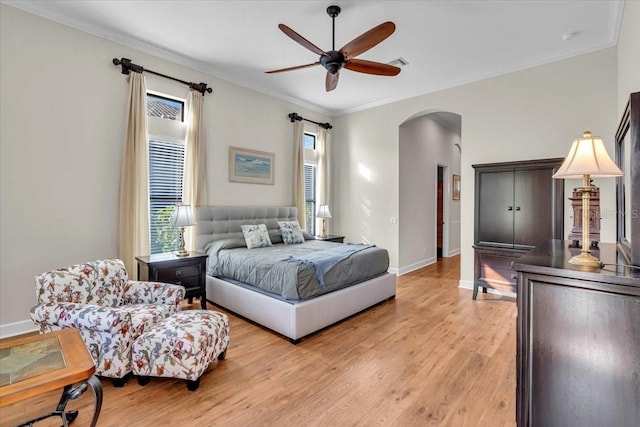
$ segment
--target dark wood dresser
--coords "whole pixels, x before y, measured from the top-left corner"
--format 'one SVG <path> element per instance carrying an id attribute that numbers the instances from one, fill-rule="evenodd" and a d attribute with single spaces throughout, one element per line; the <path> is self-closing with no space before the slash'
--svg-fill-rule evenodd
<path id="1" fill-rule="evenodd" d="M 540 245 L 513 263 L 518 275 L 517 302 L 518 306 L 517 333 L 517 425 L 521 427 L 601 427 L 605 426 L 636 427 L 640 424 L 640 271 L 616 265 L 618 259 L 615 244 L 601 243 L 599 250 L 591 250 L 606 265 L 599 271 L 581 271 L 567 261 L 581 250 L 570 247 L 571 241 L 551 240 Z"/>
<path id="2" fill-rule="evenodd" d="M 479 287 L 486 293 L 487 287 L 516 293 L 516 274 L 511 266 L 512 262 L 541 242 L 550 239 L 563 237 L 564 181 L 551 178 L 563 161 L 563 158 L 472 165 L 475 171 L 475 231 L 474 242 L 475 264 L 473 297 L 475 301 Z"/>

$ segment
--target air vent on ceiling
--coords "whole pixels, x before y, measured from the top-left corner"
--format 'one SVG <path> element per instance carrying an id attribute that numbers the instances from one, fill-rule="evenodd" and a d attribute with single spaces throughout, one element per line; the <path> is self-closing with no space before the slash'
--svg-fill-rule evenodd
<path id="1" fill-rule="evenodd" d="M 398 58 L 390 62 L 388 62 L 388 65 L 391 65 L 399 67 L 403 67 L 409 64 L 410 63 L 401 57 L 398 57 Z"/>

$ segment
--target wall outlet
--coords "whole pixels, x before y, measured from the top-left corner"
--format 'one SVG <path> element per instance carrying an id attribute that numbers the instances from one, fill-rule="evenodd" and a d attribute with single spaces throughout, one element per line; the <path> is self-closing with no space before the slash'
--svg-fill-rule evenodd
<path id="1" fill-rule="evenodd" d="M 389 223 L 390 222 L 392 224 L 397 224 L 398 222 L 398 218 L 396 217 L 390 217 Z"/>

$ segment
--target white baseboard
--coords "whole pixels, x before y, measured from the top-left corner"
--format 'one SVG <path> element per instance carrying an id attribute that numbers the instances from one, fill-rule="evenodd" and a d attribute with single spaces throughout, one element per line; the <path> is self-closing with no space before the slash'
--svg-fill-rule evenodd
<path id="1" fill-rule="evenodd" d="M 37 331 L 38 329 L 36 325 L 30 320 L 25 320 L 23 321 L 1 325 L 0 326 L 0 339 L 6 338 L 27 333 Z"/>
<path id="2" fill-rule="evenodd" d="M 404 267 L 401 267 L 398 271 L 397 275 L 403 275 L 426 266 L 433 264 L 437 261 L 437 257 L 432 257 L 409 265 Z"/>
<path id="3" fill-rule="evenodd" d="M 448 253 L 447 257 L 450 257 L 455 256 L 460 254 L 461 252 L 460 248 L 456 248 L 458 249 L 449 250 Z"/>
<path id="4" fill-rule="evenodd" d="M 399 275 L 398 274 L 398 270 L 399 272 L 398 268 L 393 268 L 389 267 L 387 271 L 391 274 Z"/>
<path id="5" fill-rule="evenodd" d="M 459 282 L 459 288 L 468 289 L 473 290 L 473 283 L 475 282 L 468 280 L 464 280 L 460 279 Z"/>
<path id="6" fill-rule="evenodd" d="M 517 298 L 517 294 L 513 292 L 503 291 L 498 290 L 490 288 L 486 288 L 488 293 L 502 296 L 515 299 Z M 459 288 L 473 290 L 474 286 L 474 282 L 469 280 L 464 280 L 460 279 L 459 282 Z"/>

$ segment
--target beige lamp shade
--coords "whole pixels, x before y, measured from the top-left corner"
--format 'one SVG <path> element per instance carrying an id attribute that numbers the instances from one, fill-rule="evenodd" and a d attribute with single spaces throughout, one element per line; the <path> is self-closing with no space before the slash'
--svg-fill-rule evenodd
<path id="1" fill-rule="evenodd" d="M 197 225 L 190 205 L 185 205 L 179 204 L 176 205 L 173 213 L 170 219 L 169 224 L 170 226 L 179 227 L 190 226 Z"/>
<path id="2" fill-rule="evenodd" d="M 614 177 L 624 175 L 611 159 L 606 151 L 602 138 L 592 136 L 590 131 L 585 131 L 583 136 L 574 140 L 569 153 L 553 178 L 582 178 L 584 184 L 576 189 L 582 193 L 582 242 L 581 253 L 571 258 L 568 262 L 581 268 L 596 269 L 603 268 L 600 260 L 592 255 L 589 248 L 591 243 L 589 235 L 590 223 L 590 197 L 593 187 L 590 182 L 591 177 Z"/>
<path id="3" fill-rule="evenodd" d="M 320 205 L 317 212 L 316 217 L 319 218 L 332 218 L 328 205 Z"/>
<path id="4" fill-rule="evenodd" d="M 569 153 L 553 178 L 583 178 L 585 174 L 594 177 L 610 177 L 623 176 L 622 172 L 609 156 L 604 145 L 602 138 L 596 136 L 592 136 L 590 131 L 585 131 L 583 136 L 574 140 Z"/>
<path id="5" fill-rule="evenodd" d="M 180 249 L 174 254 L 179 257 L 185 257 L 189 255 L 189 253 L 185 248 L 184 227 L 196 225 L 196 222 L 190 205 L 184 205 L 179 203 L 175 207 L 174 211 L 170 219 L 169 224 L 171 226 L 179 228 L 180 240 Z"/>

